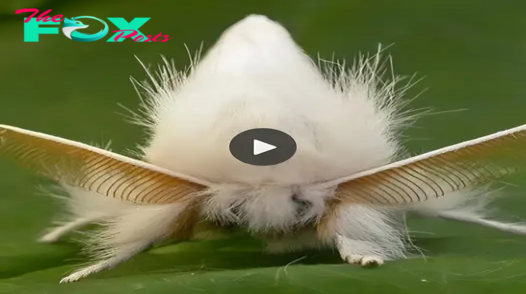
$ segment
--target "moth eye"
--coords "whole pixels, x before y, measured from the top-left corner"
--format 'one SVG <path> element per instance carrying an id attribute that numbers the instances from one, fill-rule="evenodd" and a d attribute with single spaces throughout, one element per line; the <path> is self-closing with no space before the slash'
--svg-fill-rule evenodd
<path id="1" fill-rule="evenodd" d="M 298 195 L 297 194 L 293 194 L 291 198 L 293 202 L 295 205 L 296 210 L 296 214 L 301 217 L 302 216 L 303 216 L 311 209 L 313 205 L 310 201 L 303 199 Z"/>

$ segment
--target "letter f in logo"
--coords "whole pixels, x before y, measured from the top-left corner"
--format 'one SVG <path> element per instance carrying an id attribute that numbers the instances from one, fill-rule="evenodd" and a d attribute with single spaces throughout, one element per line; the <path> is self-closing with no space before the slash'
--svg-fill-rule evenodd
<path id="1" fill-rule="evenodd" d="M 59 27 L 49 27 L 45 28 L 39 26 L 41 25 L 56 25 L 56 22 L 43 22 L 43 20 L 37 21 L 37 18 L 30 18 L 28 22 L 24 22 L 24 42 L 39 42 L 39 34 L 59 34 Z M 29 18 L 24 18 L 25 21 Z"/>

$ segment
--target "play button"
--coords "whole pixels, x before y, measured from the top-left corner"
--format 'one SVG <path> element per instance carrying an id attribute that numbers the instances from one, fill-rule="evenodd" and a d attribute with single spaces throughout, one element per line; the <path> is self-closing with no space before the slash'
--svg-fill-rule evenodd
<path id="1" fill-rule="evenodd" d="M 233 156 L 240 161 L 251 165 L 266 166 L 279 164 L 286 161 L 292 157 L 296 151 L 297 147 L 296 143 L 292 137 L 281 131 L 265 128 L 261 128 L 257 129 L 251 129 L 238 134 L 230 141 L 230 151 Z"/>

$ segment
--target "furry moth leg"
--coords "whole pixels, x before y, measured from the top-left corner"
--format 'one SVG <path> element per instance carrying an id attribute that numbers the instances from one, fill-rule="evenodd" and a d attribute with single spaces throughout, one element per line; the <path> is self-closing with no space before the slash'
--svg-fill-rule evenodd
<path id="1" fill-rule="evenodd" d="M 375 251 L 370 249 L 375 246 L 363 241 L 356 240 L 350 239 L 341 235 L 337 235 L 335 240 L 338 251 L 340 255 L 343 260 L 350 264 L 356 264 L 365 267 L 382 265 L 384 263 L 384 259 L 382 257 L 369 252 Z"/>
<path id="2" fill-rule="evenodd" d="M 100 220 L 100 218 L 96 217 L 87 218 L 79 217 L 63 224 L 59 226 L 50 228 L 47 233 L 46 233 L 38 239 L 38 242 L 47 243 L 52 243 L 56 242 L 61 238 L 66 235 L 74 231 L 81 229 L 86 226 L 92 223 L 96 222 Z"/>
<path id="3" fill-rule="evenodd" d="M 61 200 L 66 206 L 68 216 L 67 221 L 61 223 L 57 226 L 49 228 L 45 234 L 38 239 L 39 242 L 48 243 L 56 242 L 61 238 L 74 231 L 79 230 L 92 223 L 97 223 L 116 216 L 121 212 L 131 207 L 131 204 L 115 199 L 107 197 L 75 187 L 61 184 L 62 185 L 54 185 L 44 188 L 44 193 Z"/>
<path id="4" fill-rule="evenodd" d="M 335 246 L 343 260 L 349 263 L 364 266 L 375 266 L 383 264 L 385 260 L 390 260 L 402 258 L 406 258 L 407 245 L 404 241 L 404 232 L 403 213 L 399 212 L 385 210 L 369 206 L 357 205 L 345 205 L 347 206 L 338 208 L 336 213 L 329 222 L 327 229 L 334 242 Z"/>
<path id="5" fill-rule="evenodd" d="M 122 245 L 114 249 L 113 256 L 76 271 L 73 273 L 61 279 L 60 283 L 68 283 L 77 281 L 86 277 L 92 274 L 103 271 L 103 270 L 110 269 L 126 261 L 131 258 L 137 254 L 142 252 L 146 250 L 152 246 L 154 240 L 148 240 L 146 239 L 135 242 Z"/>
<path id="6" fill-rule="evenodd" d="M 118 216 L 102 224 L 103 228 L 100 233 L 92 236 L 88 243 L 88 249 L 98 261 L 93 264 L 78 270 L 62 279 L 59 283 L 65 283 L 74 282 L 104 270 L 110 269 L 128 260 L 134 256 L 167 239 L 173 236 L 176 225 L 182 212 L 187 205 L 177 203 L 166 205 L 151 205 L 145 206 L 139 205 L 135 205 L 124 211 Z"/>

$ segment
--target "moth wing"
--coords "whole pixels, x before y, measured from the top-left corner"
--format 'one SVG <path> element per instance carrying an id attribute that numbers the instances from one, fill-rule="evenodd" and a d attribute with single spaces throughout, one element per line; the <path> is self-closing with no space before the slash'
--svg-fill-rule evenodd
<path id="1" fill-rule="evenodd" d="M 322 184 L 331 187 L 336 187 L 336 202 L 341 203 L 351 202 L 388 205 L 422 202 L 434 198 L 438 198 L 459 190 L 483 184 L 489 183 L 507 175 L 521 171 L 526 168 L 526 125 L 517 127 L 429 152 L 377 168 L 358 173 L 348 177 L 335 180 Z"/>
<path id="2" fill-rule="evenodd" d="M 41 175 L 60 182 L 110 197 L 141 204 L 164 204 L 178 202 L 184 202 L 197 193 L 207 188 L 211 183 L 188 176 L 172 172 L 148 163 L 105 150 L 81 143 L 45 134 L 5 125 L 0 125 L 0 155 L 13 159 L 17 163 Z"/>

